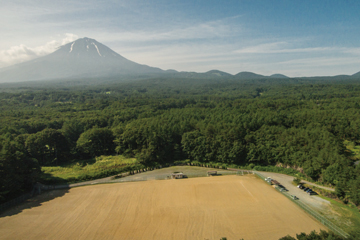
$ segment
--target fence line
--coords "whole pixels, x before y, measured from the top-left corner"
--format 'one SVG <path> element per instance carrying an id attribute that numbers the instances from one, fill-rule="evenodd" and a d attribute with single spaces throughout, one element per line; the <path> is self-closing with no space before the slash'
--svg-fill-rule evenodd
<path id="1" fill-rule="evenodd" d="M 306 212 L 312 216 L 320 222 L 325 226 L 335 233 L 345 238 L 349 238 L 349 234 L 344 231 L 340 228 L 318 213 L 300 200 L 299 199 L 295 200 L 293 196 L 286 192 L 281 190 L 278 186 L 277 190 L 288 198 L 295 203 Z M 266 181 L 264 176 L 259 173 L 255 171 L 253 172 L 268 184 L 270 182 Z"/>

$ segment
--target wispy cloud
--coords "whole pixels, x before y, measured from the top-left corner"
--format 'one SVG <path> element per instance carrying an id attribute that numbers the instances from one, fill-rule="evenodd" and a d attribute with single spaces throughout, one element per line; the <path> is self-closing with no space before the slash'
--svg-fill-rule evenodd
<path id="1" fill-rule="evenodd" d="M 342 48 L 344 53 L 348 53 L 354 55 L 359 55 L 360 57 L 360 48 Z"/>
<path id="2" fill-rule="evenodd" d="M 0 51 L 0 67 L 5 67 L 14 64 L 33 59 L 42 56 L 46 55 L 53 52 L 60 46 L 76 40 L 78 37 L 76 34 L 66 33 L 64 37 L 60 40 L 54 40 L 50 41 L 43 45 L 35 47 L 29 47 L 23 44 L 16 46 L 12 46 L 9 50 Z"/>
<path id="3" fill-rule="evenodd" d="M 291 44 L 287 42 L 281 41 L 283 42 L 277 42 L 261 44 L 254 46 L 247 47 L 234 51 L 236 53 L 240 53 L 261 54 L 269 54 L 288 53 L 299 53 L 318 52 L 322 52 L 334 50 L 336 49 L 329 47 L 317 47 L 291 48 Z"/>
<path id="4" fill-rule="evenodd" d="M 360 64 L 360 59 L 356 57 L 322 57 L 314 58 L 316 57 L 312 58 L 306 58 L 290 60 L 286 61 L 278 62 L 279 65 L 290 65 L 306 67 L 316 68 L 334 66 L 341 66 L 353 64 Z"/>
<path id="5" fill-rule="evenodd" d="M 257 60 L 253 62 L 249 62 L 245 65 L 248 70 L 256 72 L 258 71 L 260 72 L 281 73 L 291 77 L 312 76 L 328 76 L 344 74 L 352 74 L 356 72 L 360 63 L 360 59 L 355 56 L 345 56 L 341 57 L 335 56 L 331 57 L 331 56 L 314 57 L 308 56 L 310 57 L 299 58 L 288 60 L 280 61 L 282 60 L 266 61 L 261 62 Z"/>
<path id="6" fill-rule="evenodd" d="M 205 22 L 201 22 L 194 24 L 176 26 L 172 26 L 166 27 L 160 30 L 148 30 L 150 31 L 142 30 L 134 31 L 134 30 L 117 33 L 104 33 L 103 36 L 109 41 L 134 42 L 144 42 L 167 41 L 190 40 L 204 39 L 209 40 L 216 38 L 225 38 L 235 34 L 235 30 L 231 29 L 231 26 L 225 22 L 229 19 L 221 19 L 221 20 Z M 238 27 L 236 31 L 237 33 L 241 30 Z"/>

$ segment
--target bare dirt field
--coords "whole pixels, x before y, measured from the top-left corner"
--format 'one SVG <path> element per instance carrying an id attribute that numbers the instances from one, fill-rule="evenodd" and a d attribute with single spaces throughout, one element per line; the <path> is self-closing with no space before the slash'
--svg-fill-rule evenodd
<path id="1" fill-rule="evenodd" d="M 326 228 L 310 217 L 287 198 L 261 180 L 252 175 L 246 176 L 236 176 L 232 175 L 174 180 L 164 180 L 107 184 L 73 188 L 64 193 L 55 191 L 48 194 L 49 200 L 33 206 L 29 203 L 25 203 L 22 210 L 12 209 L 0 215 L 0 239 L 183 239 L 212 239 L 217 240 L 224 236 L 231 240 L 244 238 L 246 240 L 259 239 L 276 240 L 288 234 L 294 236 L 298 233 Z M 37 198 L 47 198 L 45 193 Z"/>

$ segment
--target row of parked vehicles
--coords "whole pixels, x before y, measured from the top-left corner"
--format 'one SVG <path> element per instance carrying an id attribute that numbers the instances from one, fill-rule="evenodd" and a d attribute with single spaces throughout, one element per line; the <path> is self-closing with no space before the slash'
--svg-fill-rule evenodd
<path id="1" fill-rule="evenodd" d="M 310 195 L 317 195 L 317 193 L 310 188 L 306 187 L 301 184 L 300 183 L 297 187 L 302 190 L 309 194 Z"/>

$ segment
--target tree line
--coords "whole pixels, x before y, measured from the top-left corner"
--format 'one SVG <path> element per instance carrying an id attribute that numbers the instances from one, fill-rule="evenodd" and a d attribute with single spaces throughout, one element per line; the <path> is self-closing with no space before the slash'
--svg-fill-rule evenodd
<path id="1" fill-rule="evenodd" d="M 278 166 L 290 167 L 317 181 L 335 186 L 339 197 L 360 205 L 360 165 L 354 165 L 356 160 L 343 144 L 345 139 L 358 145 L 360 140 L 360 108 L 359 103 L 360 84 L 354 80 L 340 81 L 303 80 L 299 79 L 282 80 L 220 81 L 161 79 L 151 79 L 84 89 L 41 88 L 8 90 L 0 96 L 0 164 L 1 182 L 0 196 L 3 202 L 22 191 L 28 190 L 37 179 L 40 173 L 40 166 L 63 164 L 73 159 L 86 159 L 101 155 L 121 154 L 137 158 L 144 164 L 150 165 L 178 160 L 189 159 L 200 162 L 216 162 L 243 166 L 247 165 Z"/>

